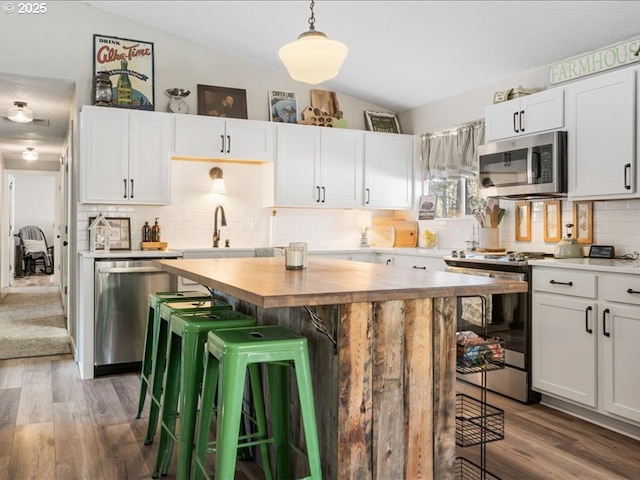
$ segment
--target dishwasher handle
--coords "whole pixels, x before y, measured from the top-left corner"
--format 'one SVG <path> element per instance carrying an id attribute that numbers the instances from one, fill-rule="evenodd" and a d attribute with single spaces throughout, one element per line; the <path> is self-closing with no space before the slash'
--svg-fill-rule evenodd
<path id="1" fill-rule="evenodd" d="M 166 273 L 165 271 L 155 267 L 149 266 L 142 267 L 97 267 L 97 274 L 110 273 L 124 274 L 143 273 Z"/>

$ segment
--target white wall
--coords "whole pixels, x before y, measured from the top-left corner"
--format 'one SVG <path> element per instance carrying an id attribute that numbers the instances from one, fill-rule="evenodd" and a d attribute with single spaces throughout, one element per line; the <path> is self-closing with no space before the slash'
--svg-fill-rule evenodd
<path id="1" fill-rule="evenodd" d="M 47 239 L 48 245 L 53 246 L 55 215 L 55 177 L 51 175 L 22 174 L 14 171 L 15 185 L 15 229 L 16 233 L 22 227 L 29 225 L 34 225 L 41 228 Z"/>

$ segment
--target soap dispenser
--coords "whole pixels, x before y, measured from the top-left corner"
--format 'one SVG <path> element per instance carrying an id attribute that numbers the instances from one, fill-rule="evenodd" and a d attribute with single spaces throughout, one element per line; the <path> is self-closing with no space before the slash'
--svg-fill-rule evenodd
<path id="1" fill-rule="evenodd" d="M 142 229 L 142 241 L 145 242 L 150 242 L 151 240 L 151 227 L 148 222 L 146 220 Z"/>
<path id="2" fill-rule="evenodd" d="M 156 217 L 154 225 L 151 228 L 151 241 L 154 242 L 159 242 L 160 240 L 160 227 L 158 223 L 158 217 Z"/>

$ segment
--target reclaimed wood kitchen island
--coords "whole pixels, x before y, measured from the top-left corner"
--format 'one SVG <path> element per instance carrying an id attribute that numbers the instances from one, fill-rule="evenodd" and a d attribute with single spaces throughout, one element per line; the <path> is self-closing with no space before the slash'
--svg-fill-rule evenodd
<path id="1" fill-rule="evenodd" d="M 527 291 L 527 284 L 522 282 L 316 257 L 310 256 L 305 270 L 286 270 L 283 258 L 156 260 L 156 266 L 209 287 L 231 301 L 238 309 L 257 317 L 259 323 L 277 323 L 305 335 L 309 340 L 324 479 L 391 480 L 454 479 L 455 426 L 456 296 Z M 313 324 L 305 306 L 324 319 L 325 332 Z M 294 404 L 293 418 L 299 418 Z M 301 436 L 296 424 L 296 438 Z"/>

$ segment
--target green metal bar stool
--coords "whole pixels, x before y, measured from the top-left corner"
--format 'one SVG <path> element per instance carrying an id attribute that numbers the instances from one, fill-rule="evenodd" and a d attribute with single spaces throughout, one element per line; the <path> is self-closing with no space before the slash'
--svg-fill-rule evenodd
<path id="1" fill-rule="evenodd" d="M 231 310 L 232 308 L 228 303 L 218 300 L 214 300 L 212 305 L 211 295 L 191 301 L 182 301 L 162 302 L 159 309 L 159 313 L 154 320 L 153 330 L 154 334 L 154 340 L 151 364 L 151 372 L 149 378 L 151 404 L 150 407 L 147 434 L 144 441 L 145 445 L 151 444 L 157 430 L 158 419 L 160 414 L 163 388 L 163 379 L 166 363 L 167 342 L 169 335 L 169 322 L 172 315 L 177 312 L 186 313 L 190 312 L 209 313 L 221 310 Z"/>
<path id="2" fill-rule="evenodd" d="M 307 339 L 283 327 L 273 325 L 227 329 L 216 329 L 208 334 L 207 348 L 209 353 L 206 360 L 201 407 L 195 450 L 194 478 L 200 478 L 200 473 L 211 479 L 206 471 L 205 462 L 207 454 L 215 451 L 215 480 L 233 480 L 236 466 L 236 454 L 239 443 L 239 426 L 246 369 L 253 365 L 266 364 L 269 387 L 273 432 L 273 437 L 267 441 L 275 443 L 276 457 L 276 475 L 279 480 L 291 480 L 289 428 L 289 367 L 294 366 L 307 452 L 306 456 L 310 474 L 305 480 L 322 480 L 313 392 L 307 344 Z M 216 382 L 218 387 L 216 442 L 209 443 L 206 434 L 209 428 L 210 417 L 205 414 L 212 411 L 215 398 Z"/>
<path id="3" fill-rule="evenodd" d="M 184 302 L 205 301 L 211 298 L 209 294 L 198 291 L 183 291 L 181 292 L 157 292 L 149 294 L 149 306 L 145 337 L 144 351 L 141 374 L 141 386 L 137 413 L 135 418 L 140 418 L 145 403 L 147 391 L 149 387 L 152 383 L 151 378 L 152 366 L 155 360 L 157 354 L 158 340 L 158 330 L 160 314 L 160 305 L 165 302 Z"/>
<path id="4" fill-rule="evenodd" d="M 190 473 L 198 403 L 204 367 L 205 346 L 208 332 L 221 327 L 225 329 L 252 326 L 257 322 L 254 318 L 232 310 L 220 310 L 207 313 L 199 312 L 175 313 L 171 316 L 169 337 L 167 342 L 166 367 L 163 384 L 164 388 L 161 411 L 161 429 L 156 461 L 152 477 L 157 478 L 160 473 L 166 475 L 170 465 L 174 443 L 178 441 L 177 479 L 188 479 Z M 179 430 L 175 431 L 178 416 L 180 419 Z"/>

